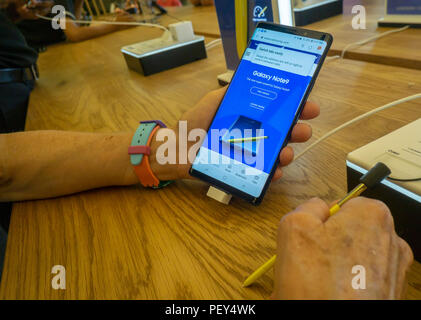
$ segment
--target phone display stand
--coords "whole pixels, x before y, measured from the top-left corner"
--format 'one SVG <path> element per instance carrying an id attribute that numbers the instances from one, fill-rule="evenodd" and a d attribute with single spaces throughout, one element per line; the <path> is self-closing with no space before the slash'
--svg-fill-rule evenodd
<path id="1" fill-rule="evenodd" d="M 228 71 L 222 74 L 218 75 L 217 79 L 220 86 L 224 86 L 230 83 L 234 73 L 234 71 L 230 70 L 228 70 Z"/>
<path id="2" fill-rule="evenodd" d="M 396 0 L 386 0 L 385 3 L 385 16 L 378 20 L 378 27 L 403 27 L 408 25 L 414 28 L 421 28 L 421 1 L 417 0 L 408 1 Z"/>
<path id="3" fill-rule="evenodd" d="M 329 18 L 333 16 L 339 15 L 343 13 L 343 0 L 299 0 L 295 1 L 294 10 L 295 26 L 305 26 L 309 24 Z"/>
<path id="4" fill-rule="evenodd" d="M 207 196 L 215 200 L 224 204 L 228 205 L 232 197 L 232 195 L 227 193 L 212 186 L 210 186 L 208 192 L 207 191 Z"/>

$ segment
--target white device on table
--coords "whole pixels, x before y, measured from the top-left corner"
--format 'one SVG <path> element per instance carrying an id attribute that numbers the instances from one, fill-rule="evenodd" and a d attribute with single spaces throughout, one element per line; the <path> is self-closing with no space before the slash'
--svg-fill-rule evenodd
<path id="1" fill-rule="evenodd" d="M 419 179 L 419 181 L 404 181 L 384 180 L 382 183 L 402 194 L 416 200 L 421 204 L 421 118 L 378 139 L 348 154 L 347 159 L 347 165 L 352 168 L 358 171 L 369 169 L 378 162 L 381 162 L 388 166 L 392 172 L 390 177 L 394 179 L 405 180 Z"/>
<path id="2" fill-rule="evenodd" d="M 274 0 L 272 1 L 273 11 L 274 20 L 273 22 L 289 26 L 295 26 L 294 13 L 294 5 L 292 0 Z"/>
<path id="3" fill-rule="evenodd" d="M 393 27 L 399 27 L 408 25 L 415 27 L 421 27 L 421 0 L 385 0 L 385 16 L 378 21 L 378 26 Z"/>
<path id="4" fill-rule="evenodd" d="M 408 242 L 412 249 L 416 260 L 421 261 L 421 238 L 419 232 L 421 229 L 421 118 L 376 140 L 348 154 L 346 162 L 347 170 L 348 189 L 352 189 L 358 181 L 359 177 L 367 172 L 372 165 L 378 162 L 381 162 L 388 166 L 392 172 L 389 178 L 382 181 L 380 185 L 372 190 L 368 190 L 365 195 L 385 202 L 391 211 L 394 218 L 394 222 L 397 233 Z"/>
<path id="5" fill-rule="evenodd" d="M 195 35 L 193 31 L 193 27 L 191 21 L 184 21 L 171 24 L 161 37 L 125 46 L 121 50 L 129 68 L 138 72 L 146 76 L 175 67 L 200 59 L 206 58 L 206 51 L 204 41 L 204 37 Z"/>

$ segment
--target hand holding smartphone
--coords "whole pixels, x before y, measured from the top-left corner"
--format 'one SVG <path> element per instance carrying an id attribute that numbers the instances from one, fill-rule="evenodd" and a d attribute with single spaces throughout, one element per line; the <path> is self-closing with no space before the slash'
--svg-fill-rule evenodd
<path id="1" fill-rule="evenodd" d="M 24 20 L 34 20 L 39 18 L 37 15 L 45 16 L 46 15 L 50 12 L 53 5 L 54 5 L 54 1 L 50 0 L 30 0 L 28 1 L 27 1 L 26 5 L 22 6 L 17 10 L 21 19 Z"/>
<path id="2" fill-rule="evenodd" d="M 291 132 L 299 117 L 332 42 L 332 35 L 305 29 L 283 26 L 265 22 L 258 24 L 215 116 L 190 171 L 191 175 L 207 182 L 218 188 L 256 204 L 261 202 L 278 164 L 280 151 L 286 146 L 290 138 Z"/>
<path id="3" fill-rule="evenodd" d="M 52 7 L 54 5 L 54 1 L 52 0 L 28 0 L 27 4 L 27 8 L 31 9 L 32 10 L 42 10 L 48 8 L 48 9 Z"/>

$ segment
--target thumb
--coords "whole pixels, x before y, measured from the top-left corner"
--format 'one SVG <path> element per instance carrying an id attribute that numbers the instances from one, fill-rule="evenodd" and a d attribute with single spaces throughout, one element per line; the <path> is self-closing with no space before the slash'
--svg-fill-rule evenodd
<path id="1" fill-rule="evenodd" d="M 339 202 L 339 199 L 338 199 L 336 200 L 335 200 L 329 203 L 329 208 L 331 208 Z"/>

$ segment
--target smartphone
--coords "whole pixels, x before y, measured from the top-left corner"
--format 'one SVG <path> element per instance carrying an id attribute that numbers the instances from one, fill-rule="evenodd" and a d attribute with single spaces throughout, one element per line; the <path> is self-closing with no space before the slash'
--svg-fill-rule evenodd
<path id="1" fill-rule="evenodd" d="M 255 204 L 260 204 L 279 162 L 279 153 L 287 145 L 293 128 L 299 117 L 333 40 L 330 34 L 260 21 L 254 32 L 215 115 L 190 170 L 191 175 L 207 182 L 217 188 Z"/>

